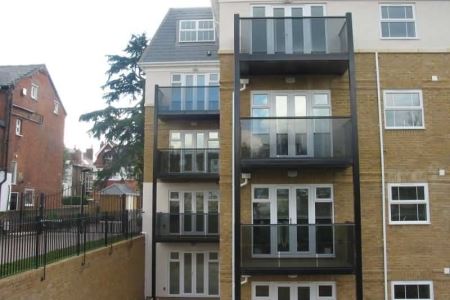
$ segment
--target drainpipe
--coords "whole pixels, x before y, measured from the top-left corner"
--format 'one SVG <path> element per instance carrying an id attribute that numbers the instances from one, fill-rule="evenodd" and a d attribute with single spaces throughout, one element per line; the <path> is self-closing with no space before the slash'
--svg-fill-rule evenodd
<path id="1" fill-rule="evenodd" d="M 385 179 L 385 174 L 384 151 L 384 136 L 383 131 L 381 95 L 380 78 L 379 65 L 379 61 L 378 52 L 375 52 L 376 79 L 377 91 L 378 112 L 379 124 L 380 153 L 381 172 L 382 198 L 382 223 L 383 239 L 383 259 L 384 281 L 384 299 L 388 300 L 388 295 L 387 264 L 387 244 L 386 221 L 386 210 Z"/>
<path id="2" fill-rule="evenodd" d="M 11 85 L 7 87 L 7 105 L 5 105 L 5 132 L 3 144 L 4 146 L 3 162 L 4 168 L 4 177 L 0 182 L 0 198 L 3 186 L 7 179 L 8 161 L 9 146 L 10 124 L 12 105 L 12 92 L 14 88 L 14 85 Z"/>
<path id="3" fill-rule="evenodd" d="M 232 300 L 235 300 L 235 275 L 236 277 L 235 270 L 235 238 L 234 240 L 235 234 L 235 188 L 236 190 L 234 176 L 235 178 L 235 170 L 234 166 L 235 160 L 235 154 L 233 150 L 232 153 L 232 190 Z M 235 96 L 233 91 L 232 96 L 232 149 L 234 149 L 235 139 L 234 133 L 235 121 Z"/>

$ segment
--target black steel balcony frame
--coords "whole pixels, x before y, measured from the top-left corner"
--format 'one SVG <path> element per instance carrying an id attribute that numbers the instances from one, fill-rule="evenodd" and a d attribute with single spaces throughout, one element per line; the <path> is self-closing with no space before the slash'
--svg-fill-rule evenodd
<path id="1" fill-rule="evenodd" d="M 265 225 L 253 224 L 241 224 L 241 273 L 247 275 L 288 274 L 353 274 L 355 265 L 354 230 L 354 224 L 269 224 Z M 295 248 L 294 252 L 284 249 L 285 252 L 279 252 L 280 239 L 285 241 L 284 247 Z M 310 251 L 298 252 L 296 247 L 305 247 Z M 260 253 L 254 253 L 255 249 L 258 249 Z M 256 234 L 260 235 L 259 242 Z M 258 243 L 263 240 L 263 244 Z"/>
<path id="2" fill-rule="evenodd" d="M 156 233 L 156 242 L 179 243 L 189 242 L 192 243 L 215 243 L 219 242 L 219 213 L 156 213 L 156 224 L 157 228 Z"/>
<path id="3" fill-rule="evenodd" d="M 168 119 L 199 119 L 203 120 L 210 119 L 218 119 L 220 114 L 220 86 L 157 86 L 155 92 L 156 94 L 155 101 L 158 118 L 165 120 Z M 217 91 L 217 101 L 212 101 L 210 97 L 213 89 Z M 178 101 L 174 101 L 174 97 L 175 91 L 180 91 L 176 97 L 179 97 Z M 186 108 L 186 102 L 191 102 L 191 108 Z M 203 95 L 202 97 L 198 97 L 199 93 Z M 173 106 L 174 103 L 178 103 L 178 105 Z M 188 97 L 190 101 L 186 101 Z M 199 102 L 202 107 L 199 107 Z M 192 93 L 188 96 L 186 95 Z"/>
<path id="4" fill-rule="evenodd" d="M 351 139 L 351 117 L 347 116 L 309 116 L 305 117 L 241 117 L 241 165 L 244 170 L 248 170 L 260 168 L 313 167 L 331 167 L 342 168 L 350 166 L 352 162 Z M 319 133 L 329 134 L 328 140 L 329 154 L 322 153 L 322 154 L 313 153 L 302 155 L 277 155 L 273 153 L 275 149 L 265 149 L 267 153 L 256 155 L 254 151 L 262 149 L 262 146 L 254 146 L 251 138 L 258 135 L 264 135 L 272 139 L 276 139 L 279 128 L 285 126 L 287 131 L 282 133 L 291 134 L 291 143 L 288 142 L 288 147 L 294 148 L 296 141 L 292 141 L 292 136 L 300 133 L 304 133 L 310 152 L 315 151 L 313 147 L 321 141 L 315 141 L 314 136 L 318 133 L 314 130 L 315 122 L 323 119 L 325 124 L 330 130 Z M 268 131 L 263 134 L 259 132 L 255 133 L 251 132 L 254 126 L 264 121 Z M 304 132 L 294 131 L 296 126 L 302 125 Z M 268 147 L 272 148 L 276 148 L 276 144 L 272 145 L 273 141 L 269 141 Z"/>
<path id="5" fill-rule="evenodd" d="M 157 175 L 158 179 L 166 181 L 189 181 L 193 180 L 198 181 L 214 181 L 219 179 L 219 148 L 171 148 L 167 149 L 157 149 L 159 159 L 157 163 L 158 174 Z M 198 167 L 198 155 L 202 156 L 202 165 Z M 185 159 L 188 154 L 191 158 L 186 162 L 190 163 L 190 167 L 186 167 L 186 163 Z"/>
<path id="6" fill-rule="evenodd" d="M 252 75 L 297 74 L 342 74 L 348 69 L 349 51 L 348 43 L 347 18 L 344 16 L 319 16 L 315 17 L 239 17 L 240 27 L 239 37 L 240 41 L 239 56 L 241 68 L 240 73 L 245 76 Z M 266 33 L 264 46 L 266 47 L 260 51 L 253 51 L 253 33 L 252 28 L 256 22 L 264 22 Z M 314 21 L 323 21 L 324 31 L 321 35 L 315 35 L 323 38 L 324 48 L 314 50 L 313 45 L 314 41 L 313 37 Z M 297 41 L 301 43 L 301 49 L 294 51 L 294 37 L 300 33 L 295 34 L 293 22 L 300 21 L 301 31 L 301 40 Z M 276 21 L 280 20 L 285 21 L 283 24 L 283 36 L 279 39 L 284 45 L 280 51 L 276 51 L 278 37 L 276 31 Z M 311 51 L 305 51 L 304 47 L 308 44 L 303 31 L 306 27 L 306 23 L 310 30 L 310 43 Z M 328 34 L 328 27 L 333 29 L 336 27 L 327 25 L 331 22 L 343 24 L 330 24 L 333 25 L 343 25 L 339 30 L 335 30 L 334 34 Z M 286 45 L 289 44 L 287 36 L 289 36 L 292 41 L 291 47 L 288 52 Z M 268 28 L 272 28 L 272 36 L 267 32 Z M 292 24 L 292 28 L 286 27 L 288 21 Z M 335 49 L 330 50 L 329 45 L 335 45 Z M 246 42 L 248 49 L 243 49 L 244 42 Z M 274 51 L 268 51 L 271 45 Z"/>
<path id="7" fill-rule="evenodd" d="M 240 103 L 241 76 L 273 74 L 274 75 L 310 74 L 333 75 L 341 75 L 347 72 L 349 85 L 350 107 L 352 122 L 352 166 L 353 188 L 353 204 L 355 228 L 355 265 L 354 269 L 355 279 L 355 299 L 364 300 L 363 291 L 362 256 L 361 237 L 361 214 L 360 191 L 360 177 L 357 106 L 355 57 L 354 50 L 352 17 L 351 13 L 346 13 L 347 53 L 338 58 L 332 54 L 318 57 L 307 55 L 298 56 L 292 55 L 289 60 L 285 57 L 280 56 L 276 58 L 266 55 L 259 57 L 246 55 L 241 52 L 241 19 L 238 13 L 234 15 L 234 104 L 233 113 L 235 143 L 233 148 L 234 158 L 234 170 L 233 183 L 235 187 L 234 192 L 234 207 L 241 207 L 240 192 L 241 176 L 242 172 L 240 147 L 241 135 L 241 129 L 240 118 L 241 114 Z M 235 237 L 234 251 L 235 255 L 234 272 L 234 296 L 236 300 L 241 300 L 241 278 L 242 272 L 240 264 L 241 258 L 240 250 L 241 244 L 240 221 L 241 217 L 240 210 L 236 209 L 234 213 L 235 223 L 234 227 Z M 252 72 L 250 63 L 254 63 Z"/>

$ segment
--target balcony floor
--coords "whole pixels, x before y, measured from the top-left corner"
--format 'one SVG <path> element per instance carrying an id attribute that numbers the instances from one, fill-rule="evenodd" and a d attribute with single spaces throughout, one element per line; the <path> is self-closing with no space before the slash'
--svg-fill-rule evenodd
<path id="1" fill-rule="evenodd" d="M 271 158 L 267 159 L 241 159 L 241 165 L 244 170 L 247 170 L 263 168 L 288 168 L 292 169 L 304 167 L 324 167 L 345 168 L 351 166 L 352 162 L 352 159 L 312 159 L 290 158 Z"/>

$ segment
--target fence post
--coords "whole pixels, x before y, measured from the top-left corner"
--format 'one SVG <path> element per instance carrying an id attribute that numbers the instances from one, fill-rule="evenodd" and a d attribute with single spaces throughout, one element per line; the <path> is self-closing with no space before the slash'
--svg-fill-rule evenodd
<path id="1" fill-rule="evenodd" d="M 105 228 L 105 246 L 109 245 L 108 244 L 108 213 L 109 212 L 105 211 L 105 220 L 104 224 Z"/>
<path id="2" fill-rule="evenodd" d="M 38 214 L 36 218 L 36 231 L 35 252 L 35 268 L 39 268 L 39 262 L 40 242 L 40 237 L 42 233 L 43 229 L 43 223 L 42 225 L 44 213 L 44 206 L 45 196 L 42 192 L 40 195 L 40 200 L 39 205 Z M 22 197 L 22 202 L 24 202 L 24 200 Z"/>
<path id="3" fill-rule="evenodd" d="M 81 229 L 81 215 L 79 212 L 77 215 L 77 221 L 76 219 L 77 225 L 77 242 L 76 246 L 77 256 L 80 255 L 80 247 L 81 239 L 80 241 Z"/>
<path id="4" fill-rule="evenodd" d="M 121 199 L 122 221 L 122 233 L 124 238 L 126 238 L 128 233 L 128 218 L 126 206 L 126 195 L 124 194 L 122 194 Z"/>

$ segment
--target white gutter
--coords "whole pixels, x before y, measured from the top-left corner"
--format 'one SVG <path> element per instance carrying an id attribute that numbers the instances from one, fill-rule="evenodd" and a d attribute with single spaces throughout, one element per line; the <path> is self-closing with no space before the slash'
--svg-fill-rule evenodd
<path id="1" fill-rule="evenodd" d="M 234 130 L 235 124 L 235 120 L 234 116 L 235 114 L 235 110 L 234 91 L 232 94 L 232 150 L 233 148 L 232 155 L 232 177 L 230 178 L 233 178 L 232 183 L 232 300 L 236 299 L 235 298 L 235 270 L 234 268 L 235 264 L 235 209 L 235 179 L 234 181 L 235 175 L 235 170 L 234 166 L 235 156 L 234 150 L 235 138 Z"/>
<path id="2" fill-rule="evenodd" d="M 379 66 L 378 52 L 375 52 L 376 77 L 377 93 L 378 110 L 379 126 L 380 152 L 381 174 L 382 198 L 382 220 L 383 224 L 382 228 L 383 232 L 383 259 L 384 281 L 384 299 L 389 300 L 388 295 L 388 290 L 387 267 L 388 267 L 387 260 L 388 262 L 387 253 L 387 243 L 386 220 L 386 210 L 385 179 L 385 174 L 384 151 L 384 146 L 383 123 L 381 97 L 380 77 Z"/>

